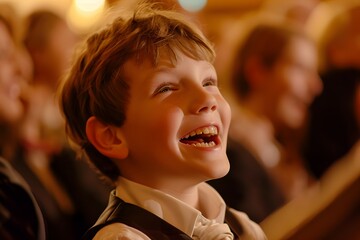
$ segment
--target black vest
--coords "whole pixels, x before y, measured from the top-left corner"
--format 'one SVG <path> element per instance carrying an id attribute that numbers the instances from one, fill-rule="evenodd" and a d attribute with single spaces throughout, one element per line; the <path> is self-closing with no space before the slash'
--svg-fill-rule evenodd
<path id="1" fill-rule="evenodd" d="M 123 200 L 111 194 L 108 206 L 93 227 L 92 227 L 86 232 L 82 238 L 82 240 L 92 240 L 93 238 L 100 229 L 112 223 L 123 223 L 140 231 L 147 235 L 150 239 L 159 240 L 192 240 L 192 238 L 183 232 L 162 219 L 156 215 L 142 208 L 132 204 L 124 202 Z M 226 219 L 233 232 L 236 232 L 235 236 L 242 233 L 242 227 L 237 222 L 230 212 L 226 211 Z"/>

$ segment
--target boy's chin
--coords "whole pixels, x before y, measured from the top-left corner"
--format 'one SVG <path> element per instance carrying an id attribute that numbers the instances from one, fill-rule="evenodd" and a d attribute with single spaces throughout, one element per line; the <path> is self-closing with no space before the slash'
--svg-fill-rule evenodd
<path id="1" fill-rule="evenodd" d="M 226 158 L 226 162 L 225 160 L 224 162 L 221 166 L 217 166 L 213 168 L 213 170 L 211 174 L 211 179 L 216 179 L 224 177 L 229 171 L 230 169 L 230 165 L 228 160 Z"/>

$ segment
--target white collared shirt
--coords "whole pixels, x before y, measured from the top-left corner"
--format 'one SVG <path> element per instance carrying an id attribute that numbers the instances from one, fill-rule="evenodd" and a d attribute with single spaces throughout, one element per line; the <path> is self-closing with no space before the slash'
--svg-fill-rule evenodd
<path id="1" fill-rule="evenodd" d="M 193 236 L 194 228 L 199 221 L 204 218 L 203 214 L 198 210 L 177 199 L 170 195 L 160 191 L 131 181 L 121 177 L 118 182 L 116 190 L 116 196 L 117 196 L 126 202 L 136 205 L 147 210 L 161 218 L 188 235 Z M 221 197 L 211 186 L 206 183 L 202 183 L 198 185 L 199 202 L 205 212 L 204 215 L 209 216 L 215 216 L 210 220 L 214 220 L 218 223 L 224 223 L 226 206 L 225 203 Z M 103 228 L 95 235 L 94 240 L 118 240 L 122 239 L 141 240 L 151 240 L 145 234 L 136 229 L 121 223 L 113 223 Z"/>

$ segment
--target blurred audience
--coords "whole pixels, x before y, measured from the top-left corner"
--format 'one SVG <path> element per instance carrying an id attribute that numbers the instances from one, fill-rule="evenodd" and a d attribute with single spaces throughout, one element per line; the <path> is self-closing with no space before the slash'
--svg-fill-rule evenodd
<path id="1" fill-rule="evenodd" d="M 313 11 L 306 25 L 307 31 L 317 44 L 319 63 L 318 71 L 323 84 L 323 92 L 315 98 L 310 107 L 307 129 L 304 140 L 303 152 L 304 160 L 309 170 L 318 181 L 312 188 L 277 211 L 262 222 L 262 226 L 269 239 L 358 239 L 360 235 L 359 229 L 360 225 L 360 143 L 359 139 L 360 127 L 360 45 L 358 40 L 360 36 L 360 2 L 356 0 L 343 1 L 339 0 L 331 0 L 320 3 Z"/>
<path id="2" fill-rule="evenodd" d="M 311 34 L 318 43 L 321 62 L 321 68 L 319 69 L 324 86 L 324 92 L 312 103 L 308 132 L 304 148 L 304 153 L 308 167 L 317 178 L 321 178 L 328 168 L 350 151 L 351 149 L 359 139 L 360 133 L 360 48 L 359 40 L 360 38 L 360 1 L 330 1 L 320 5 L 318 9 L 314 10 L 314 14 L 309 22 L 309 30 Z M 313 26 L 315 20 L 323 19 L 321 26 Z"/>
<path id="3" fill-rule="evenodd" d="M 306 122 L 308 108 L 315 96 L 322 92 L 322 84 L 317 74 L 317 58 L 315 45 L 302 29 L 294 25 L 275 18 L 255 16 L 258 18 L 252 18 L 242 25 L 243 34 L 240 38 L 234 55 L 231 82 L 231 86 L 233 90 L 233 120 L 229 135 L 228 154 L 231 166 L 229 174 L 222 179 L 210 182 L 223 196 L 229 205 L 240 210 L 247 212 L 251 218 L 259 222 L 272 212 L 290 200 L 295 198 L 313 184 L 314 180 L 305 167 L 302 157 L 298 148 L 300 139 L 294 139 L 295 134 L 290 133 L 302 130 Z"/>
<path id="4" fill-rule="evenodd" d="M 25 53 L 21 59 L 24 65 L 20 68 L 23 79 L 30 78 L 28 83 L 24 116 L 16 128 L 20 130 L 16 134 L 17 147 L 12 158 L 12 164 L 23 176 L 30 186 L 43 213 L 47 235 L 47 239 L 79 239 L 87 228 L 92 225 L 107 203 L 107 188 L 89 168 L 85 162 L 77 160 L 75 152 L 69 149 L 65 136 L 63 121 L 59 111 L 56 97 L 56 89 L 66 69 L 78 38 L 71 31 L 64 20 L 58 15 L 46 10 L 39 10 L 32 13 L 26 18 L 25 23 L 23 42 L 30 57 L 26 58 Z M 33 70 L 28 68 L 33 65 Z"/>
<path id="5" fill-rule="evenodd" d="M 7 240 L 21 239 L 38 240 L 45 240 L 45 229 L 42 214 L 38 205 L 28 185 L 24 179 L 12 166 L 9 158 L 12 152 L 12 146 L 14 133 L 13 131 L 20 120 L 24 112 L 22 101 L 22 83 L 20 62 L 18 60 L 19 50 L 15 44 L 12 19 L 8 19 L 7 13 L 12 10 L 10 6 L 5 4 L 1 4 L 0 9 L 0 156 L 1 154 L 0 163 L 0 239 Z M 6 156 L 8 159 L 1 158 Z"/>

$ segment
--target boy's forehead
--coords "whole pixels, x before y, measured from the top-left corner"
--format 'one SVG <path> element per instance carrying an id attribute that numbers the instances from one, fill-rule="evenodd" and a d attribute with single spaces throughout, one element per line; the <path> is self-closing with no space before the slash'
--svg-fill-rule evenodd
<path id="1" fill-rule="evenodd" d="M 139 53 L 132 57 L 125 63 L 129 64 L 134 65 L 141 68 L 143 67 L 150 68 L 155 70 L 161 68 L 171 68 L 176 67 L 176 64 L 178 60 L 182 58 L 183 54 L 179 51 L 176 50 L 172 52 L 172 51 L 167 50 L 163 49 L 159 49 L 158 54 Z"/>
<path id="2" fill-rule="evenodd" d="M 141 81 L 143 84 L 147 83 L 151 83 L 150 79 L 153 79 L 155 75 L 159 74 L 159 73 L 175 67 L 175 66 L 168 58 L 166 59 L 161 59 L 158 64 L 155 65 L 150 58 L 144 58 L 140 59 L 132 58 L 125 62 L 125 63 L 123 67 L 123 72 L 125 79 L 128 83 L 128 84 L 133 85 L 135 81 L 136 82 L 140 83 Z"/>
<path id="3" fill-rule="evenodd" d="M 156 59 L 151 56 L 137 55 L 139 56 L 133 56 L 124 63 L 123 68 L 123 73 L 126 80 L 129 81 L 136 79 L 139 80 L 145 78 L 150 79 L 156 74 L 162 72 L 166 72 L 169 70 L 176 68 L 178 63 L 186 59 L 192 58 L 188 56 L 180 51 L 173 52 L 173 55 L 167 53 L 167 51 L 160 51 Z M 209 62 L 205 60 L 209 66 L 214 66 Z M 193 60 L 197 61 L 196 59 Z"/>
<path id="4" fill-rule="evenodd" d="M 162 68 L 169 68 L 174 67 L 174 65 L 169 58 L 159 58 L 158 62 L 154 62 L 154 59 L 148 56 L 146 57 L 138 57 L 134 56 L 126 61 L 123 66 L 123 72 L 125 77 L 128 81 L 132 79 L 136 79 L 139 77 L 143 77 L 144 75 L 150 77 L 151 74 L 156 72 L 157 71 Z"/>

